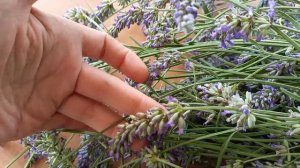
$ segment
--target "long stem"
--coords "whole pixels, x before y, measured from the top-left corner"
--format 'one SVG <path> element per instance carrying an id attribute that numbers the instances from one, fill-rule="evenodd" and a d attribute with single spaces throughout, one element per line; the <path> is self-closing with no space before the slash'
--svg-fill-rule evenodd
<path id="1" fill-rule="evenodd" d="M 15 157 L 14 159 L 5 166 L 5 168 L 9 168 L 10 167 L 23 155 L 28 151 L 29 151 L 30 147 L 26 147 L 25 149 L 16 156 Z"/>

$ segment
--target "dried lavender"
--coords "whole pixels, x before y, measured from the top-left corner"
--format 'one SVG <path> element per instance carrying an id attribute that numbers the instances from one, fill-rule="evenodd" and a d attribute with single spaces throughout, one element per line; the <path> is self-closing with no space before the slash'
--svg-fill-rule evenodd
<path id="1" fill-rule="evenodd" d="M 94 166 L 101 168 L 103 168 L 111 166 L 109 162 L 107 162 L 101 163 L 99 160 L 103 160 L 107 158 L 108 158 L 107 147 L 108 149 L 108 144 L 104 142 L 107 142 L 107 138 L 100 136 L 100 137 L 96 139 L 91 139 L 94 138 L 90 135 L 83 134 L 85 135 L 81 135 L 81 144 L 88 142 L 88 143 L 78 150 L 77 154 L 78 166 L 80 168 L 86 168 Z"/>
<path id="2" fill-rule="evenodd" d="M 268 14 L 270 21 L 273 21 L 275 17 L 275 13 L 276 15 L 275 11 L 276 1 L 274 0 L 268 0 L 269 10 L 268 9 Z"/>
<path id="3" fill-rule="evenodd" d="M 117 0 L 118 4 L 123 7 L 125 7 L 131 3 L 132 3 L 132 0 Z"/>
<path id="4" fill-rule="evenodd" d="M 58 135 L 58 132 L 53 131 L 55 132 L 42 132 L 39 134 L 35 134 L 24 139 L 23 138 L 23 142 L 26 146 L 30 147 L 30 153 L 36 154 L 47 158 L 47 162 L 52 168 L 52 165 L 58 165 L 58 167 L 72 167 L 73 163 L 75 159 L 75 156 L 71 155 L 68 159 L 61 160 L 65 157 L 64 156 L 68 155 L 72 152 L 70 148 L 66 147 L 66 139 L 63 138 Z"/>
<path id="5" fill-rule="evenodd" d="M 153 20 L 148 21 L 145 17 L 144 23 L 145 25 L 144 31 L 146 36 L 146 40 L 143 44 L 147 47 L 155 48 L 163 46 L 165 43 L 169 42 L 172 36 L 171 35 L 172 29 L 173 31 L 174 22 L 173 18 L 170 15 L 170 13 L 165 13 L 163 14 L 155 20 L 154 19 L 154 18 L 146 18 L 149 19 L 153 19 Z"/>
<path id="6" fill-rule="evenodd" d="M 71 20 L 84 25 L 90 25 L 90 21 L 88 20 L 86 16 L 89 16 L 90 14 L 86 9 L 79 7 L 75 7 L 70 9 L 65 12 L 64 17 Z"/>
<path id="7" fill-rule="evenodd" d="M 162 72 L 167 69 L 171 66 L 171 64 L 176 62 L 180 60 L 181 55 L 178 51 L 174 50 L 174 51 L 164 53 L 162 57 L 159 58 L 161 59 L 156 60 L 152 63 L 151 63 L 149 68 L 150 74 L 150 78 L 149 76 L 148 83 L 150 84 L 160 76 L 161 72 Z"/>
<path id="8" fill-rule="evenodd" d="M 144 12 L 143 11 L 140 7 L 136 5 L 132 5 L 128 11 L 128 12 L 125 13 L 117 16 L 115 20 L 115 22 L 113 26 L 110 30 L 110 34 L 114 37 L 117 37 L 119 32 L 125 28 L 125 27 L 130 28 L 131 25 L 135 23 L 137 24 L 141 24 L 143 20 L 143 16 Z"/>
<path id="9" fill-rule="evenodd" d="M 175 5 L 176 6 L 176 10 L 174 14 L 174 18 L 177 24 L 179 32 L 180 31 L 184 31 L 185 33 L 189 33 L 194 30 L 194 24 L 197 17 L 199 6 L 200 8 L 200 3 L 199 3 L 194 0 L 186 0 L 182 1 L 178 0 L 171 0 L 171 3 Z"/>
<path id="10" fill-rule="evenodd" d="M 105 21 L 107 18 L 113 14 L 114 14 L 115 10 L 115 9 L 112 2 L 109 0 L 107 0 L 100 3 L 100 4 L 96 6 L 96 9 L 94 13 L 92 14 L 97 17 L 96 18 L 96 19 L 101 22 Z"/>
<path id="11" fill-rule="evenodd" d="M 252 103 L 253 103 L 255 108 L 262 109 L 270 109 L 282 103 L 284 103 L 283 96 L 277 89 L 271 86 L 263 85 L 261 90 L 260 90 L 253 95 Z"/>
<path id="12" fill-rule="evenodd" d="M 230 7 L 220 11 L 214 9 L 214 1 L 192 1 L 162 0 L 148 1 L 140 0 L 128 10 L 121 10 L 112 31 L 115 36 L 127 26 L 138 23 L 145 33 L 147 40 L 141 47 L 131 48 L 144 58 L 149 67 L 150 75 L 148 85 L 139 84 L 126 79 L 126 83 L 154 98 L 165 106 L 164 110 L 154 108 L 144 112 L 137 113 L 119 126 L 119 133 L 109 141 L 108 149 L 95 145 L 92 134 L 81 142 L 85 145 L 76 152 L 79 160 L 75 162 L 76 166 L 87 167 L 92 166 L 91 162 L 98 163 L 95 158 L 108 164 L 115 160 L 119 160 L 132 167 L 143 163 L 149 167 L 187 167 L 193 164 L 211 167 L 295 167 L 299 166 L 300 125 L 297 119 L 300 117 L 299 61 L 299 24 L 298 1 L 286 2 L 274 0 L 263 1 L 259 6 L 247 6 L 248 1 L 229 0 Z M 150 141 L 139 153 L 132 152 L 130 148 L 135 138 Z M 92 66 L 103 69 L 109 66 L 99 62 L 88 62 Z M 97 21 L 96 14 L 83 13 L 91 19 Z M 176 69 L 172 67 L 183 63 L 183 69 Z M 104 14 L 98 18 L 106 18 L 111 14 Z M 107 140 L 98 139 L 100 143 L 106 144 Z M 199 15 L 198 10 L 201 6 L 204 12 Z M 38 142 L 41 137 L 39 136 L 32 140 Z M 123 1 L 124 5 L 130 5 L 129 1 Z M 43 154 L 44 150 L 39 151 L 34 148 L 38 153 Z M 77 21 L 84 23 L 85 19 Z M 194 32 L 187 35 L 182 33 Z M 102 7 L 98 11 L 106 9 Z"/>

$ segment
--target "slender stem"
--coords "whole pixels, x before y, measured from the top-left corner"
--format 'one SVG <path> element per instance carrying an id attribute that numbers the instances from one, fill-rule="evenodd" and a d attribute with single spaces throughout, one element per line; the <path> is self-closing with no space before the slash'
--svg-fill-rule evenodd
<path id="1" fill-rule="evenodd" d="M 28 158 L 26 163 L 24 167 L 25 168 L 29 168 L 31 162 L 35 154 L 32 153 L 29 158 Z"/>
<path id="2" fill-rule="evenodd" d="M 154 159 L 157 160 L 157 161 L 172 167 L 177 168 L 181 168 L 181 167 L 167 161 L 163 159 L 161 159 L 157 157 Z"/>
<path id="3" fill-rule="evenodd" d="M 287 155 L 295 156 L 299 156 L 300 154 L 300 153 L 284 153 L 286 154 L 281 154 L 267 155 L 259 157 L 258 157 L 244 161 L 243 162 L 243 163 L 247 163 L 257 160 L 270 158 L 274 157 L 283 156 L 289 156 Z"/>
<path id="4" fill-rule="evenodd" d="M 29 151 L 30 147 L 26 147 L 23 151 L 19 153 L 16 157 L 5 166 L 5 168 L 9 168 L 10 167 L 23 155 L 28 151 Z"/>

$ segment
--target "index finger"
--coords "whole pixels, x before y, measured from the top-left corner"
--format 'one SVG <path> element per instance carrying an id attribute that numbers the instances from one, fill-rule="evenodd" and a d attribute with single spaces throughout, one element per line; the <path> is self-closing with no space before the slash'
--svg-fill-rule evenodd
<path id="1" fill-rule="evenodd" d="M 107 34 L 96 30 L 81 26 L 81 31 L 83 34 L 82 45 L 82 49 L 83 55 L 89 56 L 94 59 L 100 59 L 106 62 L 123 73 L 130 78 L 138 82 L 145 82 L 148 78 L 148 71 L 146 66 L 140 58 L 132 51 L 124 46 L 119 42 Z"/>

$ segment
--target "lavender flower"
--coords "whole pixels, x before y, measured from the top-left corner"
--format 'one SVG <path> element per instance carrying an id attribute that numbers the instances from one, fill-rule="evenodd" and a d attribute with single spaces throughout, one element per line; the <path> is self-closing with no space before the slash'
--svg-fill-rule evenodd
<path id="1" fill-rule="evenodd" d="M 193 63 L 192 63 L 187 59 L 185 59 L 184 62 L 184 69 L 187 71 L 191 71 L 193 68 Z"/>
<path id="2" fill-rule="evenodd" d="M 198 96 L 202 98 L 202 100 L 206 101 L 210 103 L 217 103 L 225 105 L 228 105 L 228 101 L 231 96 L 233 95 L 234 91 L 232 90 L 232 86 L 230 86 L 227 84 L 217 83 L 213 83 L 215 84 L 206 84 L 203 86 L 199 85 L 195 88 L 198 92 Z"/>
<path id="3" fill-rule="evenodd" d="M 179 61 L 180 55 L 181 55 L 178 51 L 174 50 L 176 51 L 168 52 L 164 53 L 163 57 L 160 57 L 160 59 L 156 60 L 152 63 L 151 63 L 149 67 L 150 75 L 150 76 L 147 83 L 150 84 L 159 77 L 160 73 L 170 67 L 170 65 L 174 62 Z"/>
<path id="4" fill-rule="evenodd" d="M 258 160 L 256 160 L 255 163 L 255 167 L 258 168 L 264 168 L 264 165 Z"/>
<path id="5" fill-rule="evenodd" d="M 172 96 L 167 96 L 166 99 L 168 102 L 168 103 L 172 102 L 177 103 L 179 101 L 177 99 Z"/>
<path id="6" fill-rule="evenodd" d="M 174 17 L 178 27 L 179 32 L 180 31 L 184 31 L 185 33 L 189 33 L 194 30 L 194 24 L 195 20 L 197 17 L 198 10 L 200 6 L 200 4 L 194 0 L 182 0 L 184 1 L 176 0 L 171 0 L 171 3 L 175 5 L 176 6 L 176 10 L 174 14 Z"/>
<path id="7" fill-rule="evenodd" d="M 60 137 L 56 131 L 53 131 L 49 132 L 42 132 L 38 134 L 35 134 L 24 139 L 23 140 L 24 144 L 29 147 L 30 147 L 30 152 L 41 156 L 47 157 L 47 162 L 51 165 L 56 165 L 59 167 L 71 167 L 74 160 L 75 160 L 75 156 L 74 155 L 70 155 L 70 157 L 64 161 L 61 161 L 65 155 L 67 155 L 71 153 L 71 149 L 65 147 L 66 141 L 64 138 Z"/>
<path id="8" fill-rule="evenodd" d="M 148 47 L 155 48 L 163 46 L 166 43 L 170 41 L 171 36 L 171 32 L 174 26 L 175 22 L 171 16 L 170 17 L 170 13 L 165 13 L 156 18 L 156 16 L 152 16 L 150 17 L 145 14 L 144 17 L 146 17 L 151 20 L 147 21 L 146 18 L 144 20 L 145 25 L 144 30 L 144 32 L 146 36 L 146 40 L 143 44 L 143 45 Z"/>
<path id="9" fill-rule="evenodd" d="M 102 22 L 110 16 L 115 12 L 115 9 L 112 2 L 109 0 L 107 1 L 102 1 L 98 6 L 97 4 L 96 9 L 94 13 L 94 14 L 100 22 Z"/>
<path id="10" fill-rule="evenodd" d="M 115 22 L 113 26 L 110 30 L 110 34 L 114 37 L 117 37 L 119 32 L 125 28 L 125 27 L 130 28 L 131 25 L 135 23 L 140 24 L 142 23 L 143 19 L 144 12 L 143 11 L 140 7 L 136 5 L 132 5 L 130 9 L 125 13 L 116 17 Z"/>
<path id="11" fill-rule="evenodd" d="M 254 19 L 253 13 L 253 9 L 249 7 L 248 12 L 248 13 L 243 16 L 241 16 L 237 14 L 228 15 L 227 14 L 225 18 L 222 18 L 217 21 L 219 26 L 213 29 L 212 33 L 211 34 L 212 39 L 216 39 L 220 40 L 220 47 L 225 49 L 229 48 L 235 44 L 232 40 L 233 39 L 243 39 L 245 43 L 248 39 L 254 27 L 254 23 L 253 19 Z M 261 40 L 262 38 L 260 33 L 258 33 L 257 40 Z"/>
<path id="12" fill-rule="evenodd" d="M 221 116 L 226 117 L 227 117 L 233 114 L 232 112 L 228 110 L 223 110 L 225 111 L 221 112 Z"/>
<path id="13" fill-rule="evenodd" d="M 88 145 L 86 145 L 81 148 L 79 150 L 77 154 L 78 163 L 78 167 L 81 168 L 88 168 L 89 166 L 89 158 Z"/>
<path id="14" fill-rule="evenodd" d="M 272 108 L 277 105 L 281 103 L 282 98 L 282 94 L 275 88 L 271 86 L 265 85 L 264 86 L 263 84 L 262 89 L 255 93 L 253 95 L 252 103 L 254 104 L 254 108 L 263 109 L 268 109 Z"/>
<path id="15" fill-rule="evenodd" d="M 271 65 L 266 68 L 266 71 L 269 71 L 270 75 L 280 76 L 281 75 L 290 75 L 295 74 L 295 70 L 298 65 L 297 64 L 295 61 L 290 62 L 284 61 L 282 62 L 278 62 Z"/>
<path id="16" fill-rule="evenodd" d="M 268 14 L 270 21 L 273 21 L 275 17 L 275 13 L 276 15 L 275 11 L 276 1 L 274 0 L 268 0 L 269 7 Z"/>
<path id="17" fill-rule="evenodd" d="M 158 19 L 158 10 L 148 10 L 144 12 L 143 19 L 143 23 L 146 28 L 149 28 L 152 23 L 153 25 L 155 21 L 156 23 Z"/>
<path id="18" fill-rule="evenodd" d="M 73 21 L 87 26 L 91 24 L 90 23 L 86 16 L 89 16 L 90 14 L 86 9 L 79 7 L 76 7 L 72 8 L 68 10 L 64 13 L 64 17 Z"/>

